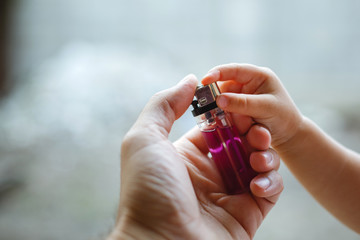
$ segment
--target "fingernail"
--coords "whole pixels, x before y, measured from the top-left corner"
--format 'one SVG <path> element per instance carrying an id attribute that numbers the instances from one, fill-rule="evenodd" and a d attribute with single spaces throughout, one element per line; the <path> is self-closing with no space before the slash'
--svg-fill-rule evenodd
<path id="1" fill-rule="evenodd" d="M 261 177 L 263 178 L 259 178 L 255 180 L 254 179 L 254 183 L 259 187 L 265 190 L 266 189 L 270 186 L 271 182 L 270 181 L 267 177 Z"/>
<path id="2" fill-rule="evenodd" d="M 264 153 L 264 156 L 266 160 L 266 164 L 268 165 L 269 164 L 273 161 L 273 155 L 269 152 L 268 151 Z"/>
<path id="3" fill-rule="evenodd" d="M 217 104 L 220 108 L 224 108 L 228 105 L 228 101 L 225 96 L 221 95 L 219 96 L 218 96 L 217 100 Z"/>

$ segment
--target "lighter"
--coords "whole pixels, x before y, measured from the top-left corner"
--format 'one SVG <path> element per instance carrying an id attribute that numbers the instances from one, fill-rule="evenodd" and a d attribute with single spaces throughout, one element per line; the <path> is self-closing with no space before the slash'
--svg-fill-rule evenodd
<path id="1" fill-rule="evenodd" d="M 248 192 L 250 187 L 250 181 L 256 176 L 256 172 L 251 168 L 249 160 L 249 152 L 244 141 L 246 141 L 240 137 L 238 130 L 232 124 L 231 119 L 229 114 L 218 107 L 216 103 L 216 97 L 221 93 L 216 83 L 211 84 L 197 87 L 195 94 L 195 99 L 192 103 L 193 108 L 192 113 L 196 120 L 209 149 L 212 158 L 221 176 L 227 192 L 229 194 L 238 194 Z"/>

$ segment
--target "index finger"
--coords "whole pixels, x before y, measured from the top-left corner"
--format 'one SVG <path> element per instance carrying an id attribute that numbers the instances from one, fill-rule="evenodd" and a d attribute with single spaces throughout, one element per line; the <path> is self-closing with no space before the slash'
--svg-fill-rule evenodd
<path id="1" fill-rule="evenodd" d="M 218 81 L 225 81 L 232 80 L 244 85 L 247 85 L 242 88 L 242 93 L 254 93 L 262 85 L 268 80 L 272 79 L 276 79 L 275 75 L 270 69 L 263 67 L 256 66 L 251 64 L 241 64 L 233 63 L 231 64 L 219 65 L 210 70 L 204 77 L 201 82 L 201 83 L 205 85 Z"/>

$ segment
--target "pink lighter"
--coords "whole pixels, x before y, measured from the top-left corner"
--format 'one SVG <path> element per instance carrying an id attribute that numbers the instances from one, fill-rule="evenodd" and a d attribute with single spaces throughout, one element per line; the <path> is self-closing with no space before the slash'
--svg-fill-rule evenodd
<path id="1" fill-rule="evenodd" d="M 229 114 L 218 107 L 216 103 L 216 97 L 221 93 L 216 83 L 197 87 L 195 94 L 196 99 L 192 103 L 193 108 L 192 113 L 194 117 L 196 117 L 198 127 L 199 127 L 206 142 L 212 157 L 222 178 L 227 194 L 238 194 L 248 192 L 250 187 L 250 181 L 256 176 L 256 172 L 251 167 L 249 161 L 249 156 L 250 154 L 245 145 L 245 139 L 240 137 L 239 133 L 235 126 L 232 125 L 231 119 Z"/>

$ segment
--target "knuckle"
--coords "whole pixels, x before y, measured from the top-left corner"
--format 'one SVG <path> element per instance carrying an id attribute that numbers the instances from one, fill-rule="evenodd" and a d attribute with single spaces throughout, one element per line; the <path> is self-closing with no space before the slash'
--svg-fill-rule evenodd
<path id="1" fill-rule="evenodd" d="M 158 92 L 153 95 L 150 100 L 153 104 L 159 107 L 159 110 L 163 111 L 163 114 L 168 117 L 172 119 L 174 117 L 175 113 L 174 114 L 175 105 L 173 101 L 167 97 L 168 95 L 168 90 L 164 90 L 159 92 Z"/>
<path id="2" fill-rule="evenodd" d="M 165 97 L 165 90 L 161 90 L 163 91 L 156 92 L 150 99 L 151 102 L 162 102 Z"/>
<path id="3" fill-rule="evenodd" d="M 125 135 L 125 136 L 122 142 L 121 147 L 121 152 L 129 150 L 133 145 L 133 144 L 137 142 L 140 136 L 135 132 L 131 130 Z"/>
<path id="4" fill-rule="evenodd" d="M 267 67 L 261 67 L 261 69 L 264 75 L 264 78 L 269 79 L 273 81 L 278 82 L 280 81 L 278 77 L 275 72 L 271 69 Z"/>
<path id="5" fill-rule="evenodd" d="M 273 70 L 268 67 L 261 67 L 262 70 L 266 75 L 271 76 L 275 76 L 275 74 Z"/>
<path id="6" fill-rule="evenodd" d="M 242 94 L 235 94 L 228 97 L 228 105 L 226 110 L 232 111 L 233 112 L 243 111 L 247 111 L 249 103 L 247 98 L 246 95 Z"/>
<path id="7" fill-rule="evenodd" d="M 137 129 L 138 128 L 133 128 L 127 133 L 126 134 L 123 139 L 121 145 L 121 159 L 128 159 L 134 154 L 148 145 L 157 141 L 157 137 L 158 137 L 155 132 L 156 131 L 150 131 L 146 129 L 141 128 Z"/>
<path id="8" fill-rule="evenodd" d="M 232 62 L 226 65 L 230 68 L 234 68 L 235 69 L 239 67 L 241 65 L 238 63 Z"/>
<path id="9" fill-rule="evenodd" d="M 249 103 L 247 97 L 244 95 L 239 95 L 238 99 L 237 97 L 237 102 L 239 106 L 242 109 L 246 111 L 248 109 L 248 105 Z"/>

